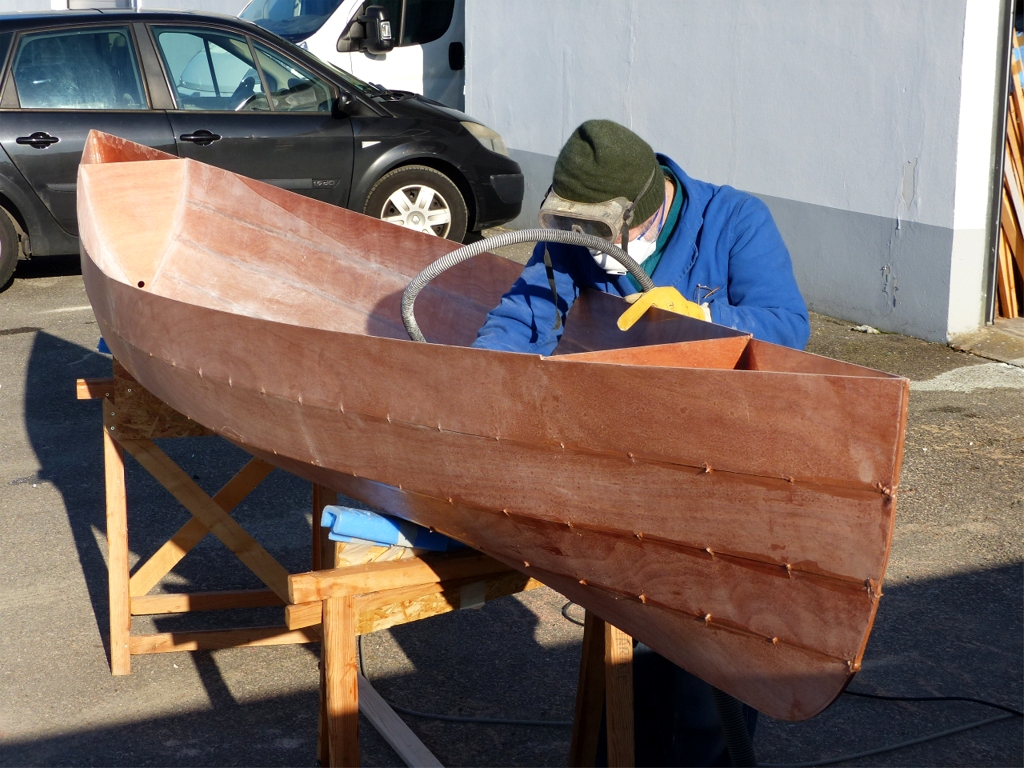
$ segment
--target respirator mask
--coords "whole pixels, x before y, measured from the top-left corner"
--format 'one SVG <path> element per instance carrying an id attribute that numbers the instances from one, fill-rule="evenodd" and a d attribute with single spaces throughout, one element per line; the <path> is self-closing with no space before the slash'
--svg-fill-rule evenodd
<path id="1" fill-rule="evenodd" d="M 664 222 L 663 215 L 665 202 L 649 228 L 634 241 L 629 241 L 629 230 L 632 223 L 634 208 L 653 183 L 659 169 L 655 168 L 635 199 L 631 201 L 623 197 L 597 203 L 582 203 L 565 199 L 550 189 L 539 211 L 539 223 L 544 228 L 578 232 L 599 237 L 612 243 L 619 236 L 621 242 L 627 243 L 626 251 L 637 263 L 641 263 L 656 251 L 656 239 Z M 613 258 L 597 250 L 591 249 L 591 254 L 599 266 L 608 273 L 614 275 L 626 275 L 627 269 Z M 653 239 L 647 239 L 653 233 Z"/>

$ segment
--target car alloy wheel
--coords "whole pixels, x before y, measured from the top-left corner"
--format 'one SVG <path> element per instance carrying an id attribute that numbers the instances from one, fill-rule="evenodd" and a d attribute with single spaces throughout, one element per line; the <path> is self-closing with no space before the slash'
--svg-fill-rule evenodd
<path id="1" fill-rule="evenodd" d="M 409 185 L 400 188 L 390 195 L 381 214 L 381 219 L 401 226 L 445 238 L 451 227 L 451 211 L 445 198 L 435 190 L 425 185 Z"/>
<path id="2" fill-rule="evenodd" d="M 468 214 L 463 196 L 453 182 L 444 174 L 425 166 L 406 166 L 385 174 L 372 188 L 363 211 L 384 221 L 417 231 L 460 242 L 466 234 Z"/>

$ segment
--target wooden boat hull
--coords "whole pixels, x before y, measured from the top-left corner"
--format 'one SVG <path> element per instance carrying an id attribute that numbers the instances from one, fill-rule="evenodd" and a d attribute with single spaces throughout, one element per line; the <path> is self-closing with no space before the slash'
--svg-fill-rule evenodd
<path id="1" fill-rule="evenodd" d="M 99 134 L 92 136 L 79 173 L 79 208 L 84 278 L 102 333 L 119 361 L 151 392 L 189 417 L 285 469 L 459 539 L 548 584 L 710 682 L 774 717 L 797 721 L 817 713 L 836 697 L 859 667 L 876 611 L 890 545 L 909 388 L 906 380 L 752 340 L 736 331 L 654 311 L 626 335 L 613 327 L 622 300 L 586 294 L 576 303 L 557 355 L 548 358 L 467 348 L 486 313 L 513 280 L 519 267 L 489 254 L 459 266 L 422 293 L 416 308 L 426 336 L 440 345 L 406 341 L 398 308 L 405 282 L 453 246 L 190 161 L 178 160 Z"/>

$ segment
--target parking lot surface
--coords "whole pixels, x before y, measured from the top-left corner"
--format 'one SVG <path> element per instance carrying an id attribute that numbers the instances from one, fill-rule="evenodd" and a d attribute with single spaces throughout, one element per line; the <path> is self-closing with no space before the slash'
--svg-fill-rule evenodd
<path id="1" fill-rule="evenodd" d="M 110 376 L 110 358 L 96 352 L 98 333 L 74 257 L 22 262 L 0 306 L 0 765 L 314 765 L 318 675 L 316 646 L 284 646 L 133 657 L 130 677 L 111 677 L 108 666 L 102 447 L 99 403 L 75 400 L 75 378 Z M 1024 556 L 1024 370 L 906 337 L 857 333 L 845 322 L 814 315 L 810 351 L 908 376 L 913 382 L 896 530 L 883 598 L 863 668 L 850 690 L 889 695 L 973 697 L 1022 708 Z M 542 589 L 365 637 L 365 673 L 387 700 L 412 709 L 435 713 L 519 719 L 571 720 L 582 630 L 562 617 L 563 597 Z M 761 763 L 789 764 L 870 750 L 1000 714 L 966 702 L 890 702 L 842 696 L 829 710 L 808 722 L 789 724 L 761 718 L 755 744 Z M 565 765 L 569 745 L 569 728 L 452 723 L 408 716 L 410 726 L 445 765 Z M 292 571 L 309 569 L 310 491 L 308 484 L 277 470 L 235 513 L 242 524 Z M 853 765 L 1003 766 L 1024 764 L 1022 719 L 1013 718 L 937 740 L 849 763 Z M 188 518 L 187 513 L 134 463 L 127 463 L 132 562 L 147 556 Z M 209 536 L 157 590 L 256 588 L 257 581 Z M 208 492 L 218 489 L 245 460 L 244 453 L 215 437 L 166 441 L 162 445 Z M 230 619 L 213 613 L 135 620 L 135 629 L 163 631 L 221 625 Z M 365 719 L 361 727 L 364 765 L 402 765 Z M 251 610 L 229 620 L 260 624 L 280 621 L 281 608 Z"/>

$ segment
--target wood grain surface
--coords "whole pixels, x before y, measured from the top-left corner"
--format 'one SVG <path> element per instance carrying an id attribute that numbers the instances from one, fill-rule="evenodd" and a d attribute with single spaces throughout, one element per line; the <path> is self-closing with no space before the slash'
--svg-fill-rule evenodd
<path id="1" fill-rule="evenodd" d="M 456 246 L 187 160 L 145 159 L 94 133 L 78 178 L 84 280 L 103 334 L 118 360 L 161 401 L 265 460 L 335 490 L 451 536 L 550 586 L 715 685 L 772 716 L 798 721 L 827 707 L 859 667 L 878 605 L 891 541 L 909 388 L 904 379 L 760 342 L 734 330 L 652 309 L 626 334 L 613 324 L 626 305 L 615 297 L 585 291 L 573 307 L 562 342 L 552 358 L 466 348 L 521 267 L 487 253 L 452 269 L 424 290 L 417 302 L 417 317 L 432 345 L 408 342 L 399 319 L 400 294 L 414 274 Z"/>

